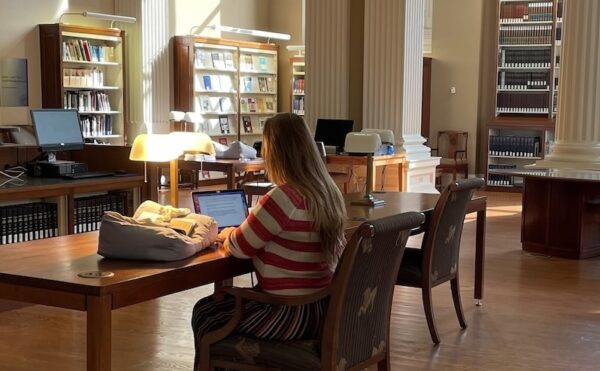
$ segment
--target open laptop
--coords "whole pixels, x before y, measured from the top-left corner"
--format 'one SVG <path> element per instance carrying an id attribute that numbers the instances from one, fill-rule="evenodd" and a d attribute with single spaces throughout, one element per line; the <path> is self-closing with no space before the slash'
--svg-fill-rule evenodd
<path id="1" fill-rule="evenodd" d="M 248 207 L 245 192 L 240 189 L 235 189 L 231 190 L 199 191 L 192 193 L 192 197 L 195 213 L 206 215 L 214 218 L 217 222 L 219 231 L 227 227 L 238 227 L 246 218 L 248 214 Z"/>

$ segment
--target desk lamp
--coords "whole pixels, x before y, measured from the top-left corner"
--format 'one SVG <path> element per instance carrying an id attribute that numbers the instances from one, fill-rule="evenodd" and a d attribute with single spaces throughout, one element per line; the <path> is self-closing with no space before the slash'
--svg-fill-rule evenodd
<path id="1" fill-rule="evenodd" d="M 135 161 L 144 161 L 144 178 L 147 183 L 147 177 L 146 162 L 166 162 L 170 161 L 171 179 L 173 179 L 173 167 L 175 170 L 174 174 L 177 174 L 177 161 L 179 157 L 183 152 L 182 147 L 177 146 L 173 136 L 165 134 L 140 134 L 135 138 L 131 148 L 129 159 Z M 178 199 L 177 186 L 175 192 L 171 191 L 171 203 L 176 206 Z"/>
<path id="2" fill-rule="evenodd" d="M 171 203 L 173 207 L 178 207 L 178 162 L 180 154 L 191 153 L 215 156 L 215 149 L 211 138 L 207 134 L 196 132 L 171 132 L 168 135 L 173 146 L 174 146 L 179 150 L 179 154 L 177 158 L 170 161 L 170 181 Z"/>
<path id="3" fill-rule="evenodd" d="M 373 206 L 379 206 L 385 204 L 384 200 L 377 199 L 372 195 L 373 171 L 373 154 L 380 150 L 381 144 L 381 139 L 379 135 L 375 133 L 360 133 L 352 132 L 346 135 L 345 142 L 344 151 L 352 155 L 367 155 L 367 175 L 365 189 L 365 194 L 362 199 L 351 202 L 352 205 Z"/>

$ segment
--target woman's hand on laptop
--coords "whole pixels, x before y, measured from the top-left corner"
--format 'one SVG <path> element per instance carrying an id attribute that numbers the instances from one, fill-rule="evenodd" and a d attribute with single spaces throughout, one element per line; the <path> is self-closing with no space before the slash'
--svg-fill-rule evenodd
<path id="1" fill-rule="evenodd" d="M 236 228 L 234 227 L 226 227 L 220 232 L 219 233 L 217 237 L 217 240 L 221 242 L 225 242 Z"/>

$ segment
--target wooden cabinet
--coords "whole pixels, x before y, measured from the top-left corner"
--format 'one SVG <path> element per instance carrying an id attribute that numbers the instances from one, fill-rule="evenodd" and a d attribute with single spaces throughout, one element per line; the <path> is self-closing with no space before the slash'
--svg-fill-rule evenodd
<path id="1" fill-rule="evenodd" d="M 124 144 L 128 143 L 127 130 L 128 114 L 127 116 L 126 67 L 124 63 L 125 43 L 125 31 L 111 28 L 97 28 L 59 24 L 39 24 L 42 91 L 42 108 L 65 108 L 78 110 L 83 135 L 88 141 L 109 144 Z"/>
<path id="2" fill-rule="evenodd" d="M 174 85 L 175 89 L 174 110 L 194 113 L 194 131 L 203 132 L 224 143 L 234 140 L 242 140 L 250 143 L 262 136 L 262 128 L 265 120 L 277 112 L 277 45 L 220 39 L 214 39 L 186 36 L 175 36 L 174 41 Z"/>

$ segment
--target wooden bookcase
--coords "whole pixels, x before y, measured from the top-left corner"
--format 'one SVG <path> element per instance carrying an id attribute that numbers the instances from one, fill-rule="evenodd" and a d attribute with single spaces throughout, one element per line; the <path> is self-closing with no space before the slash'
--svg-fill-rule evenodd
<path id="1" fill-rule="evenodd" d="M 490 121 L 487 128 L 488 154 L 486 168 L 487 187 L 497 190 L 521 191 L 522 179 L 502 175 L 503 169 L 522 169 L 527 165 L 544 158 L 549 151 L 554 139 L 554 123 L 557 107 L 563 0 L 498 0 L 497 16 L 497 66 L 494 78 L 496 82 L 495 105 L 495 115 Z"/>
<path id="2" fill-rule="evenodd" d="M 206 133 L 220 142 L 227 143 L 233 140 L 240 140 L 250 144 L 262 136 L 262 128 L 265 120 L 277 112 L 277 62 L 278 50 L 277 45 L 221 39 L 216 39 L 188 36 L 175 36 L 174 41 L 174 110 L 186 112 L 195 112 L 197 119 L 194 123 L 194 130 Z"/>
<path id="3" fill-rule="evenodd" d="M 290 111 L 300 116 L 304 116 L 305 108 L 305 69 L 305 58 L 301 56 L 290 57 L 291 73 L 291 104 Z"/>
<path id="4" fill-rule="evenodd" d="M 39 28 L 42 90 L 42 108 L 71 108 L 78 109 L 84 138 L 100 143 L 122 145 L 128 143 L 127 133 L 128 114 L 127 110 L 125 50 L 125 32 L 119 29 L 107 28 L 98 28 L 60 24 L 40 24 Z"/>

